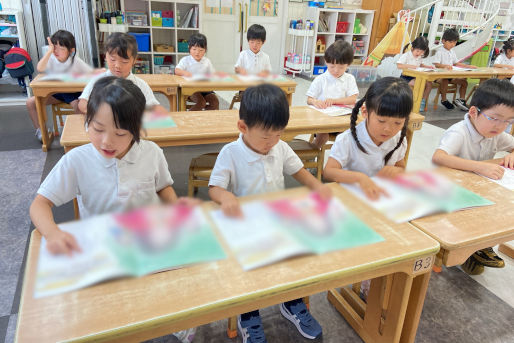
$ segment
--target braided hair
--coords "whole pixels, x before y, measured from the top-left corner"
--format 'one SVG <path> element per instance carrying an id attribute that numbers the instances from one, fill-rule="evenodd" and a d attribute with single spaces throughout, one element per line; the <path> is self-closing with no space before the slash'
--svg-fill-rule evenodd
<path id="1" fill-rule="evenodd" d="M 364 97 L 358 101 L 352 111 L 351 118 L 350 128 L 352 136 L 360 150 L 365 153 L 368 153 L 361 144 L 358 138 L 356 128 L 356 123 L 361 106 L 365 103 L 368 112 L 368 116 L 373 112 L 380 116 L 406 119 L 404 125 L 401 131 L 400 139 L 394 149 L 387 153 L 383 160 L 386 165 L 393 153 L 400 147 L 407 132 L 408 119 L 413 107 L 413 100 L 412 91 L 406 81 L 399 78 L 391 77 L 385 77 L 374 82 L 367 91 Z"/>

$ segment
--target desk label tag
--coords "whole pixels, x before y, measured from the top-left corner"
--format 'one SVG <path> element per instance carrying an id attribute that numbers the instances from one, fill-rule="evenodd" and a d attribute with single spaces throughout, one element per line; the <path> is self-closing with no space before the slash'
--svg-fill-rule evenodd
<path id="1" fill-rule="evenodd" d="M 415 261 L 413 265 L 413 271 L 414 273 L 418 273 L 424 271 L 425 271 L 431 268 L 433 263 L 433 256 L 427 256 L 429 257 L 422 258 Z"/>

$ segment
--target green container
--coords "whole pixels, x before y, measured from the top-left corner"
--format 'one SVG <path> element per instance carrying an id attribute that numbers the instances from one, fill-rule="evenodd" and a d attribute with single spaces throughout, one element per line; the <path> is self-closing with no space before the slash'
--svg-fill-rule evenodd
<path id="1" fill-rule="evenodd" d="M 355 19 L 354 28 L 354 34 L 359 34 L 360 32 L 360 19 L 358 18 Z"/>
<path id="2" fill-rule="evenodd" d="M 151 20 L 151 25 L 153 26 L 162 27 L 162 18 L 160 18 L 152 17 Z"/>
<path id="3" fill-rule="evenodd" d="M 186 42 L 178 42 L 177 47 L 177 51 L 180 52 L 189 52 L 188 45 L 188 43 Z"/>

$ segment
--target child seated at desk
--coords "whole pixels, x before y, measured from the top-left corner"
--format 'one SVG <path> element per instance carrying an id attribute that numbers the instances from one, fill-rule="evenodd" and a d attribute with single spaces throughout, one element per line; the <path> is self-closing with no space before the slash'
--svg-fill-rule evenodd
<path id="1" fill-rule="evenodd" d="M 249 48 L 241 52 L 235 65 L 235 71 L 237 74 L 246 75 L 250 74 L 265 77 L 269 75 L 271 71 L 271 65 L 269 56 L 261 50 L 262 47 L 266 40 L 266 31 L 264 27 L 258 24 L 253 24 L 248 28 L 247 37 Z"/>
<path id="2" fill-rule="evenodd" d="M 316 77 L 310 86 L 307 92 L 307 104 L 323 109 L 335 105 L 352 105 L 356 102 L 359 91 L 354 76 L 346 72 L 347 68 L 353 62 L 354 52 L 352 47 L 349 43 L 342 40 L 336 40 L 333 44 L 328 47 L 324 54 L 324 58 L 327 66 L 327 71 Z M 328 140 L 330 134 L 326 133 L 320 134 L 318 133 L 313 143 L 317 148 L 321 148 Z"/>
<path id="3" fill-rule="evenodd" d="M 138 51 L 137 41 L 131 34 L 117 32 L 110 34 L 105 43 L 106 56 L 105 56 L 109 70 L 92 80 L 87 84 L 79 98 L 79 109 L 81 113 L 86 113 L 89 98 L 96 81 L 107 76 L 114 76 L 126 79 L 132 81 L 142 92 L 146 100 L 147 109 L 164 113 L 168 112 L 156 99 L 152 90 L 144 80 L 131 73 L 136 60 Z"/>
<path id="4" fill-rule="evenodd" d="M 276 86 L 268 84 L 248 88 L 243 95 L 239 112 L 240 120 L 236 123 L 241 133 L 238 140 L 224 146 L 218 156 L 209 181 L 209 194 L 212 200 L 221 204 L 221 208 L 226 215 L 233 216 L 242 216 L 238 198 L 236 197 L 275 191 L 284 189 L 284 173 L 291 175 L 302 184 L 307 186 L 311 189 L 318 191 L 323 198 L 328 199 L 332 195 L 329 187 L 323 184 L 305 169 L 301 160 L 287 144 L 280 137 L 289 120 L 289 106 L 284 92 Z M 295 324 L 300 333 L 305 337 L 311 339 L 319 337 L 322 332 L 321 326 L 311 315 L 302 299 L 297 299 L 280 304 L 281 314 Z M 238 318 L 238 328 L 243 338 L 243 342 L 266 342 L 258 309 L 248 313 L 241 314 Z"/>
<path id="5" fill-rule="evenodd" d="M 504 173 L 502 165 L 508 168 L 514 168 L 514 136 L 504 132 L 506 127 L 514 122 L 514 85 L 507 80 L 489 79 L 479 85 L 471 100 L 469 112 L 465 116 L 464 120 L 453 125 L 445 132 L 438 148 L 433 155 L 432 161 L 439 165 L 472 172 L 494 179 L 501 179 Z M 504 262 L 491 247 L 477 251 L 461 266 L 465 272 L 472 275 L 481 274 L 484 270 L 484 266 L 499 268 L 504 267 Z M 495 152 L 506 151 L 510 152 L 499 164 L 484 162 L 494 158 Z"/>
<path id="6" fill-rule="evenodd" d="M 415 69 L 419 67 L 429 68 L 433 68 L 432 66 L 426 65 L 422 63 L 422 59 L 428 57 L 429 53 L 429 47 L 428 40 L 424 37 L 417 37 L 411 44 L 411 50 L 403 54 L 397 62 L 397 68 L 402 70 L 409 69 Z M 420 106 L 420 111 L 424 113 L 428 99 L 432 86 L 432 82 L 426 82 L 422 100 Z M 402 74 L 400 77 L 408 82 L 409 86 L 414 87 L 415 78 L 410 76 L 406 76 Z M 409 44 L 407 44 L 404 49 L 405 51 Z"/>
<path id="7" fill-rule="evenodd" d="M 514 70 L 514 38 L 510 38 L 509 40 L 505 41 L 503 46 L 502 49 L 502 54 L 498 55 L 494 63 L 494 67 L 505 68 L 512 70 Z M 514 75 L 511 79 L 511 83 L 514 83 Z"/>
<path id="8" fill-rule="evenodd" d="M 195 33 L 188 39 L 189 55 L 182 58 L 179 62 L 175 69 L 175 75 L 190 77 L 194 75 L 204 75 L 213 74 L 215 70 L 210 60 L 205 55 L 207 48 L 207 40 L 206 36 L 200 33 Z M 193 111 L 208 110 L 219 110 L 219 101 L 214 91 L 209 92 L 197 92 L 191 95 L 191 100 L 196 104 L 189 110 Z"/>
<path id="9" fill-rule="evenodd" d="M 92 72 L 93 68 L 84 62 L 80 57 L 76 56 L 76 45 L 74 36 L 70 32 L 63 30 L 59 30 L 50 37 L 47 37 L 48 45 L 48 49 L 46 53 L 37 65 L 37 71 L 41 73 L 53 74 L 62 73 L 67 73 L 86 74 Z M 58 93 L 48 97 L 46 103 L 48 105 L 63 102 L 71 105 L 75 112 L 79 112 L 78 105 L 80 93 Z M 27 99 L 26 104 L 31 119 L 36 130 L 35 135 L 42 142 L 42 134 L 40 130 L 35 100 L 34 96 Z"/>
<path id="10" fill-rule="evenodd" d="M 452 70 L 453 66 L 467 68 L 476 68 L 475 66 L 464 64 L 459 62 L 453 49 L 456 45 L 459 38 L 459 33 L 453 27 L 444 31 L 442 38 L 443 47 L 438 49 L 434 57 L 433 63 L 435 67 Z M 459 93 L 460 98 L 455 100 L 454 103 L 458 108 L 464 111 L 469 111 L 465 99 L 468 84 L 466 78 L 454 78 L 452 79 L 443 79 L 439 80 L 440 84 L 441 104 L 445 106 L 448 109 L 453 109 L 454 105 L 447 100 L 447 88 L 450 81 L 458 86 L 460 86 Z"/>

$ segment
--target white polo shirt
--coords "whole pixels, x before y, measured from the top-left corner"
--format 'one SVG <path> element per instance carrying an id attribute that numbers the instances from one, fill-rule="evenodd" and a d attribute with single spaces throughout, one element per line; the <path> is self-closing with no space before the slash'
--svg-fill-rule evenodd
<path id="1" fill-rule="evenodd" d="M 293 175 L 303 168 L 303 163 L 287 143 L 281 140 L 265 155 L 260 154 L 252 150 L 245 144 L 241 134 L 238 140 L 228 144 L 223 147 L 218 156 L 209 181 L 209 186 L 218 186 L 227 190 L 233 193 L 237 196 L 242 196 L 269 192 L 281 190 L 285 189 L 284 180 L 284 173 L 288 175 Z"/>
<path id="2" fill-rule="evenodd" d="M 456 55 L 453 49 L 449 50 L 448 50 L 443 47 L 437 50 L 432 61 L 434 63 L 449 65 L 453 66 L 454 64 L 458 63 L 458 60 Z"/>
<path id="3" fill-rule="evenodd" d="M 195 75 L 199 75 L 214 74 L 215 70 L 211 62 L 208 58 L 204 56 L 200 61 L 196 61 L 191 55 L 189 55 L 182 58 L 179 62 L 176 68 L 187 71 Z"/>
<path id="4" fill-rule="evenodd" d="M 161 202 L 157 192 L 173 184 L 162 149 L 152 142 L 143 140 L 134 144 L 121 160 L 114 158 L 109 159 L 102 156 L 91 143 L 73 149 L 62 157 L 45 179 L 37 192 L 51 201 L 55 206 L 59 206 L 77 197 L 81 219 L 103 213 L 124 211 L 142 206 Z"/>
<path id="5" fill-rule="evenodd" d="M 257 54 L 253 53 L 249 48 L 245 50 L 241 51 L 237 61 L 234 67 L 240 67 L 246 70 L 250 74 L 257 74 L 263 71 L 271 71 L 271 65 L 269 56 L 261 50 Z"/>
<path id="6" fill-rule="evenodd" d="M 333 99 L 352 96 L 359 93 L 359 91 L 354 76 L 348 73 L 344 73 L 340 78 L 336 78 L 330 74 L 328 70 L 316 77 L 310 86 L 306 94 L 307 96 L 318 100 Z"/>
<path id="7" fill-rule="evenodd" d="M 498 55 L 494 63 L 494 65 L 500 64 L 505 65 L 510 65 L 514 66 L 514 56 L 509 59 L 505 54 L 506 53 L 500 53 L 502 54 Z M 514 83 L 514 75 L 511 79 L 511 83 Z"/>
<path id="8" fill-rule="evenodd" d="M 93 70 L 93 68 L 84 62 L 80 57 L 76 56 L 73 59 L 73 64 L 71 55 L 65 62 L 61 62 L 52 54 L 48 61 L 45 69 L 45 73 L 50 74 L 70 73 L 83 74 L 91 73 Z"/>
<path id="9" fill-rule="evenodd" d="M 378 146 L 373 142 L 369 135 L 365 125 L 365 120 L 356 126 L 356 131 L 359 141 L 367 153 L 361 151 L 351 134 L 351 130 L 347 130 L 337 136 L 333 146 L 331 149 L 330 157 L 334 159 L 341 165 L 343 169 L 351 171 L 361 172 L 371 177 L 376 175 L 385 165 L 384 158 L 391 150 L 393 150 L 399 141 L 402 132 L 398 132 L 395 136 Z M 404 158 L 407 148 L 407 141 L 404 136 L 403 142 L 393 154 L 386 165 L 394 165 Z"/>
<path id="10" fill-rule="evenodd" d="M 145 97 L 147 107 L 151 107 L 156 105 L 160 105 L 155 96 L 152 90 L 146 82 L 133 74 L 134 73 L 130 73 L 125 79 L 132 81 L 142 92 Z M 79 98 L 82 99 L 89 100 L 90 95 L 97 80 L 104 77 L 113 76 L 110 70 L 100 74 L 92 80 L 87 84 Z"/>
<path id="11" fill-rule="evenodd" d="M 504 132 L 492 138 L 485 138 L 477 131 L 471 122 L 468 112 L 463 120 L 453 125 L 446 131 L 441 139 L 440 144 L 438 148 L 446 152 L 450 155 L 458 156 L 465 159 L 479 161 L 493 159 L 496 152 L 503 151 L 511 152 L 514 148 L 514 136 Z"/>
<path id="12" fill-rule="evenodd" d="M 418 67 L 422 64 L 423 57 L 421 56 L 420 56 L 417 58 L 414 57 L 411 50 L 406 53 L 402 54 L 398 61 L 395 63 L 400 64 L 414 65 Z"/>

